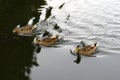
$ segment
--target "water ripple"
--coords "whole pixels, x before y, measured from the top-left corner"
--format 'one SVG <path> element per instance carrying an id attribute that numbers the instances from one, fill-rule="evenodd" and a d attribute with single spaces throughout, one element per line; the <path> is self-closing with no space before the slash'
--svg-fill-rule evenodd
<path id="1" fill-rule="evenodd" d="M 51 16 L 55 15 L 54 16 L 57 18 L 54 20 L 63 30 L 62 35 L 63 35 L 65 40 L 71 41 L 72 42 L 68 44 L 73 44 L 82 40 L 84 40 L 89 43 L 93 42 L 97 42 L 99 43 L 99 47 L 100 53 L 105 54 L 120 54 L 119 52 L 120 44 L 119 45 L 120 39 L 120 14 L 120 8 L 119 10 L 120 5 L 120 1 L 118 0 L 110 0 L 112 1 L 106 0 L 97 0 L 99 1 L 91 0 L 75 0 L 73 3 L 73 0 L 69 1 L 70 0 L 67 0 L 64 5 L 60 10 L 56 7 L 58 6 L 52 6 L 50 2 L 50 4 L 53 8 L 51 12 L 52 13 Z M 70 15 L 70 17 L 68 21 L 66 21 L 68 15 Z M 63 2 L 59 2 L 62 4 L 63 4 Z M 59 4 L 58 8 L 60 6 Z M 68 45 L 67 43 L 66 45 Z M 49 3 L 48 4 L 49 6 Z"/>

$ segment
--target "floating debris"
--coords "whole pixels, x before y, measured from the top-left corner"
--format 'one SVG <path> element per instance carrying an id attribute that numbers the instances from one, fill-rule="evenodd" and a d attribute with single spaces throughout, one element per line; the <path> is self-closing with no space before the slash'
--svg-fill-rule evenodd
<path id="1" fill-rule="evenodd" d="M 70 13 L 67 17 L 67 19 L 68 21 L 70 17 Z"/>
<path id="2" fill-rule="evenodd" d="M 59 6 L 59 10 L 60 9 L 64 6 L 65 2 L 63 4 Z"/>
<path id="3" fill-rule="evenodd" d="M 70 13 L 66 18 L 65 24 L 66 23 L 67 23 L 70 17 Z"/>

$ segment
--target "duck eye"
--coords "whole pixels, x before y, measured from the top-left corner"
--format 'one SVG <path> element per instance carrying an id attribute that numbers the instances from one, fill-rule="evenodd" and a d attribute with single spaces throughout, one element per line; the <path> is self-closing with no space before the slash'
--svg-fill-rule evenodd
<path id="1" fill-rule="evenodd" d="M 40 42 L 40 40 L 37 41 Z"/>
<path id="2" fill-rule="evenodd" d="M 77 48 L 81 47 L 79 46 L 81 45 L 77 45 Z"/>

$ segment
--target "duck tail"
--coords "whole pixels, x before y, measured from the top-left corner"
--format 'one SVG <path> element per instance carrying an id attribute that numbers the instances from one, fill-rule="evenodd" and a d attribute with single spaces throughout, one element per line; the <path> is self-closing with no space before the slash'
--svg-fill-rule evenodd
<path id="1" fill-rule="evenodd" d="M 16 28 L 20 28 L 20 24 L 16 26 Z"/>
<path id="2" fill-rule="evenodd" d="M 34 21 L 35 17 L 33 17 L 28 21 L 28 25 L 32 25 L 33 23 L 33 19 Z"/>
<path id="3" fill-rule="evenodd" d="M 97 46 L 97 43 L 94 43 L 94 46 Z"/>
<path id="4" fill-rule="evenodd" d="M 39 26 L 34 25 L 33 25 L 32 29 L 35 29 Z"/>
<path id="5" fill-rule="evenodd" d="M 60 35 L 56 35 L 56 38 L 60 39 L 62 37 Z"/>

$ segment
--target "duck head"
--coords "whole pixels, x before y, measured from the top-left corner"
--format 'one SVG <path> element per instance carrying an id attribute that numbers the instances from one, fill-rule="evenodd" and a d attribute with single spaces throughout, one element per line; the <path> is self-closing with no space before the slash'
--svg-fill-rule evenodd
<path id="1" fill-rule="evenodd" d="M 41 41 L 40 36 L 36 36 L 33 41 L 34 44 L 37 44 Z"/>
<path id="2" fill-rule="evenodd" d="M 77 45 L 75 51 L 74 49 L 74 53 L 78 53 L 78 51 L 81 46 L 79 45 Z"/>
<path id="3" fill-rule="evenodd" d="M 13 30 L 12 32 L 14 33 L 18 33 L 22 30 L 20 30 L 20 25 L 17 25 Z"/>
<path id="4" fill-rule="evenodd" d="M 86 45 L 84 41 L 80 41 L 80 44 L 76 46 L 76 50 L 75 48 L 74 53 L 78 53 L 78 50 L 83 47 L 85 47 L 85 45 Z"/>

